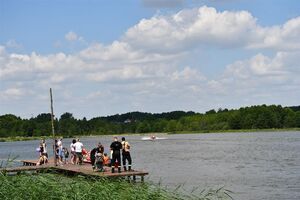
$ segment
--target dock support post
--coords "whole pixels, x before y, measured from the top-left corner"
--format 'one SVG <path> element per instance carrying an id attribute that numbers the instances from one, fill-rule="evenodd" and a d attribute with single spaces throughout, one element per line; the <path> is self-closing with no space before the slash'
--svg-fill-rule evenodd
<path id="1" fill-rule="evenodd" d="M 135 183 L 136 179 L 136 176 L 134 174 L 133 176 L 133 180 Z"/>
<path id="2" fill-rule="evenodd" d="M 142 174 L 141 179 L 142 184 L 144 181 L 144 176 Z"/>

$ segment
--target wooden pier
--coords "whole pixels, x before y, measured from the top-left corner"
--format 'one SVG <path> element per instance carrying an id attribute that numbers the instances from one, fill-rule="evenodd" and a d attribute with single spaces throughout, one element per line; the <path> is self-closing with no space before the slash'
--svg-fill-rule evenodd
<path id="1" fill-rule="evenodd" d="M 23 162 L 23 166 L 18 167 L 6 168 L 0 168 L 0 171 L 3 171 L 7 173 L 19 173 L 29 171 L 34 171 L 38 172 L 42 171 L 53 170 L 62 173 L 76 175 L 76 174 L 85 176 L 96 177 L 105 177 L 109 178 L 126 177 L 130 180 L 136 181 L 139 177 L 142 183 L 144 180 L 144 176 L 148 175 L 148 172 L 134 170 L 128 171 L 124 171 L 122 170 L 120 174 L 116 169 L 115 173 L 111 173 L 111 169 L 112 168 L 104 166 L 105 171 L 103 172 L 94 171 L 92 168 L 91 164 L 84 163 L 81 165 L 65 164 L 61 166 L 60 165 L 56 166 L 54 165 L 53 160 L 51 163 L 51 161 L 47 164 L 37 166 L 35 160 L 23 160 L 20 162 Z"/>

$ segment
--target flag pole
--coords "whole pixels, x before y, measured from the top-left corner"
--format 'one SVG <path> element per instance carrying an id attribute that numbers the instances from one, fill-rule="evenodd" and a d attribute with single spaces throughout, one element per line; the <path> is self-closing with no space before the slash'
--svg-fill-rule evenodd
<path id="1" fill-rule="evenodd" d="M 50 93 L 51 109 L 51 119 L 52 131 L 53 143 L 54 141 L 53 148 L 53 153 L 54 161 L 54 165 L 57 165 L 55 149 L 55 134 L 54 125 L 54 121 L 53 106 L 53 101 L 52 94 L 52 90 L 50 87 Z"/>

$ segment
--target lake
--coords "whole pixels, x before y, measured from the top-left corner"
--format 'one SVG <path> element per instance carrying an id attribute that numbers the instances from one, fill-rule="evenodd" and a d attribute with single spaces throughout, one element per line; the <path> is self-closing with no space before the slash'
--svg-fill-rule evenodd
<path id="1" fill-rule="evenodd" d="M 232 196 L 236 199 L 243 199 L 248 200 L 253 199 L 286 199 L 293 200 L 300 199 L 300 132 L 257 132 L 255 133 L 226 133 L 192 134 L 162 135 L 168 139 L 153 141 L 144 141 L 140 139 L 144 136 L 125 136 L 131 145 L 131 153 L 133 160 L 133 168 L 146 170 L 150 173 L 146 180 L 161 184 L 169 188 L 175 188 L 179 185 L 183 185 L 183 188 L 189 191 L 197 187 L 199 192 L 203 189 L 224 187 L 234 192 Z M 0 159 L 6 159 L 9 155 L 13 156 L 18 155 L 18 160 L 25 159 L 37 159 L 38 153 L 34 150 L 38 147 L 39 141 L 33 141 L 11 142 L 4 142 L 0 143 Z M 100 141 L 104 146 L 107 152 L 112 139 L 112 136 L 101 136 L 97 137 L 84 137 L 80 139 L 87 149 L 91 149 Z M 71 139 L 63 139 L 64 144 L 69 147 Z M 48 148 L 48 152 L 52 155 L 50 145 L 52 141 L 47 140 Z"/>

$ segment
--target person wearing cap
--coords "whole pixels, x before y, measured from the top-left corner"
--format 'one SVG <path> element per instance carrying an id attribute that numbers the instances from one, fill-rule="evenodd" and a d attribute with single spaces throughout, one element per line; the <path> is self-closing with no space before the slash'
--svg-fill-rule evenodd
<path id="1" fill-rule="evenodd" d="M 111 169 L 111 172 L 114 173 L 116 166 L 118 169 L 119 174 L 121 171 L 121 155 L 120 150 L 122 149 L 122 145 L 121 142 L 119 142 L 117 137 L 114 137 L 114 141 L 111 143 L 110 148 L 112 151 Z"/>
<path id="2" fill-rule="evenodd" d="M 126 159 L 128 162 L 128 170 L 131 171 L 131 167 L 132 161 L 130 153 L 130 146 L 129 142 L 126 141 L 124 136 L 123 138 L 122 136 L 122 143 L 121 141 L 122 147 L 122 158 L 124 171 L 127 171 L 126 164 Z"/>

